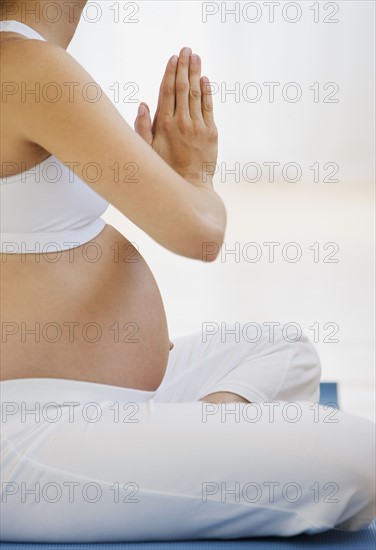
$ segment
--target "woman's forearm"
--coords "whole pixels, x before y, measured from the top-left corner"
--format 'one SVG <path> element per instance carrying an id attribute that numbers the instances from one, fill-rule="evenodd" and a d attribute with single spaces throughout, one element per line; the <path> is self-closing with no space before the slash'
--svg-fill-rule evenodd
<path id="1" fill-rule="evenodd" d="M 216 259 L 224 238 L 227 218 L 225 206 L 221 198 L 211 186 L 198 185 L 190 186 L 190 203 L 188 208 L 192 211 L 192 235 L 186 234 L 184 239 L 176 242 L 177 249 L 173 251 L 191 258 L 207 261 L 212 261 Z M 216 252 L 206 255 L 207 245 L 214 245 L 209 248 Z M 186 249 L 184 250 L 183 242 L 185 242 Z"/>

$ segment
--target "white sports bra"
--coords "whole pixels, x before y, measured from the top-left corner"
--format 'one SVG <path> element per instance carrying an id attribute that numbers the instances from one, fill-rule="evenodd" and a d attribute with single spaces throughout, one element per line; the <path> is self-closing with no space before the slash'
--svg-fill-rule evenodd
<path id="1" fill-rule="evenodd" d="M 18 174 L 0 178 L 0 252 L 5 254 L 44 253 L 67 250 L 81 245 L 95 238 L 102 230 L 106 224 L 100 217 L 105 211 L 109 204 L 67 166 L 53 156 L 49 157 L 37 165 Z M 17 21 L 0 22 L 0 32 L 8 31 L 20 34 L 30 39 L 45 40 L 41 35 L 27 25 Z M 7 170 L 11 174 L 11 164 Z M 4 162 L 3 169 L 7 166 Z"/>

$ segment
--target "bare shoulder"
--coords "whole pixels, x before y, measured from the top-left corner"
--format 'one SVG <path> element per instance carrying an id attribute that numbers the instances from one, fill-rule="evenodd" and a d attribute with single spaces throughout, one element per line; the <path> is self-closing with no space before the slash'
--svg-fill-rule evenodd
<path id="1" fill-rule="evenodd" d="M 10 78 L 15 82 L 21 82 L 34 81 L 42 83 L 47 83 L 54 79 L 58 82 L 66 80 L 66 76 L 78 76 L 82 79 L 92 79 L 82 66 L 64 49 L 59 46 L 49 42 L 44 42 L 39 40 L 25 39 L 12 33 L 8 33 L 15 37 L 10 40 L 2 40 L 1 59 L 2 81 L 5 78 Z"/>
<path id="2" fill-rule="evenodd" d="M 85 89 L 85 84 L 93 79 L 77 61 L 62 48 L 49 42 L 25 38 L 15 33 L 5 33 L 0 33 L 1 43 L 0 73 L 1 79 L 1 109 L 2 128 L 6 137 L 2 144 L 2 153 L 5 157 L 9 156 L 14 157 L 14 151 L 32 165 L 44 158 L 54 144 L 49 139 L 45 144 L 39 136 L 46 135 L 46 126 L 53 122 L 54 117 L 58 118 L 56 125 L 62 127 L 61 121 L 77 115 L 82 109 L 77 98 L 81 96 L 79 88 Z M 67 131 L 55 137 L 63 142 L 69 139 Z"/>
<path id="3" fill-rule="evenodd" d="M 48 150 L 52 143 L 40 143 L 46 136 L 46 125 L 50 128 L 52 122 L 59 131 L 59 140 L 71 139 L 71 133 L 90 120 L 96 120 L 98 124 L 103 123 L 103 117 L 116 118 L 118 125 L 120 117 L 107 97 L 93 78 L 65 49 L 53 43 L 36 40 L 20 39 L 7 44 L 3 51 L 1 62 L 2 84 L 2 106 L 18 125 L 25 139 L 37 143 Z M 76 120 L 75 125 L 68 125 L 68 120 Z"/>
<path id="4" fill-rule="evenodd" d="M 1 98 L 0 108 L 3 137 L 1 148 L 2 158 L 7 158 L 13 161 L 25 162 L 30 165 L 34 165 L 47 155 L 43 148 L 30 141 L 25 130 L 28 118 L 35 123 L 36 110 L 40 104 L 45 90 L 51 94 L 52 90 L 44 87 L 46 82 L 55 79 L 56 64 L 68 65 L 67 56 L 65 51 L 58 47 L 46 42 L 26 38 L 16 33 L 10 32 L 0 32 L 0 64 Z M 53 94 L 56 98 L 56 89 Z"/>
<path id="5" fill-rule="evenodd" d="M 2 97 L 2 107 L 24 122 L 22 126 L 27 127 L 28 117 L 53 108 L 67 106 L 73 102 L 77 105 L 76 100 L 79 96 L 80 88 L 84 89 L 89 81 L 93 82 L 93 78 L 86 71 L 66 50 L 57 45 L 39 40 L 25 39 L 20 38 L 7 42 L 2 50 L 1 61 Z"/>
<path id="6" fill-rule="evenodd" d="M 16 33 L 10 32 L 0 32 L 1 52 L 1 61 L 4 67 L 10 70 L 14 69 L 15 73 L 22 67 L 27 68 L 31 60 L 35 61 L 32 67 L 36 68 L 39 64 L 35 64 L 40 56 L 49 56 L 60 53 L 67 53 L 64 49 L 52 43 L 40 40 L 26 38 Z M 38 58 L 35 57 L 37 54 Z"/>

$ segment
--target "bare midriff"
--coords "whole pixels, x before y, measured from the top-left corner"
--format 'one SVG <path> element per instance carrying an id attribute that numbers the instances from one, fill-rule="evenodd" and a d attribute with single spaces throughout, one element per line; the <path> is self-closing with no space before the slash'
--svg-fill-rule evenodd
<path id="1" fill-rule="evenodd" d="M 107 225 L 94 240 L 79 247 L 57 253 L 45 254 L 0 254 L 1 282 L 1 380 L 38 377 L 72 379 L 152 391 L 158 388 L 165 374 L 170 345 L 164 307 L 157 284 L 147 264 L 137 249 L 112 226 Z"/>

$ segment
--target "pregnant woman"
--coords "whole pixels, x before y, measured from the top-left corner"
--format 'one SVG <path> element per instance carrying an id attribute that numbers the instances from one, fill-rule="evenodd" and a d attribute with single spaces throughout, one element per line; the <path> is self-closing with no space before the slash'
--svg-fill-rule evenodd
<path id="1" fill-rule="evenodd" d="M 208 78 L 201 76 L 201 58 L 186 47 L 169 59 L 162 81 L 157 110 L 152 122 L 148 107 L 141 103 L 133 131 L 87 72 L 66 52 L 87 1 L 63 2 L 58 23 L 44 17 L 48 0 L 1 2 L 1 260 L 1 392 L 2 418 L 1 541 L 111 541 L 241 537 L 255 535 L 311 533 L 334 527 L 357 529 L 371 522 L 374 514 L 374 493 L 372 489 L 372 423 L 338 412 L 335 423 L 328 423 L 318 401 L 320 366 L 316 352 L 306 337 L 289 344 L 277 330 L 254 337 L 243 328 L 241 341 L 224 341 L 218 333 L 203 341 L 199 332 L 170 342 L 163 304 L 156 282 L 140 251 L 101 217 L 110 203 L 164 247 L 177 254 L 198 260 L 215 260 L 215 255 L 205 256 L 206 243 L 222 245 L 227 215 L 222 201 L 213 188 L 212 175 L 204 169 L 217 161 L 217 133 Z M 288 422 L 282 405 L 294 401 L 299 410 L 299 422 Z M 301 495 L 295 502 L 284 497 L 285 484 L 293 482 Z M 323 488 L 330 482 L 338 497 L 326 500 L 331 491 Z M 280 486 L 271 499 L 269 482 Z M 319 493 L 315 496 L 310 488 L 316 482 Z"/>

